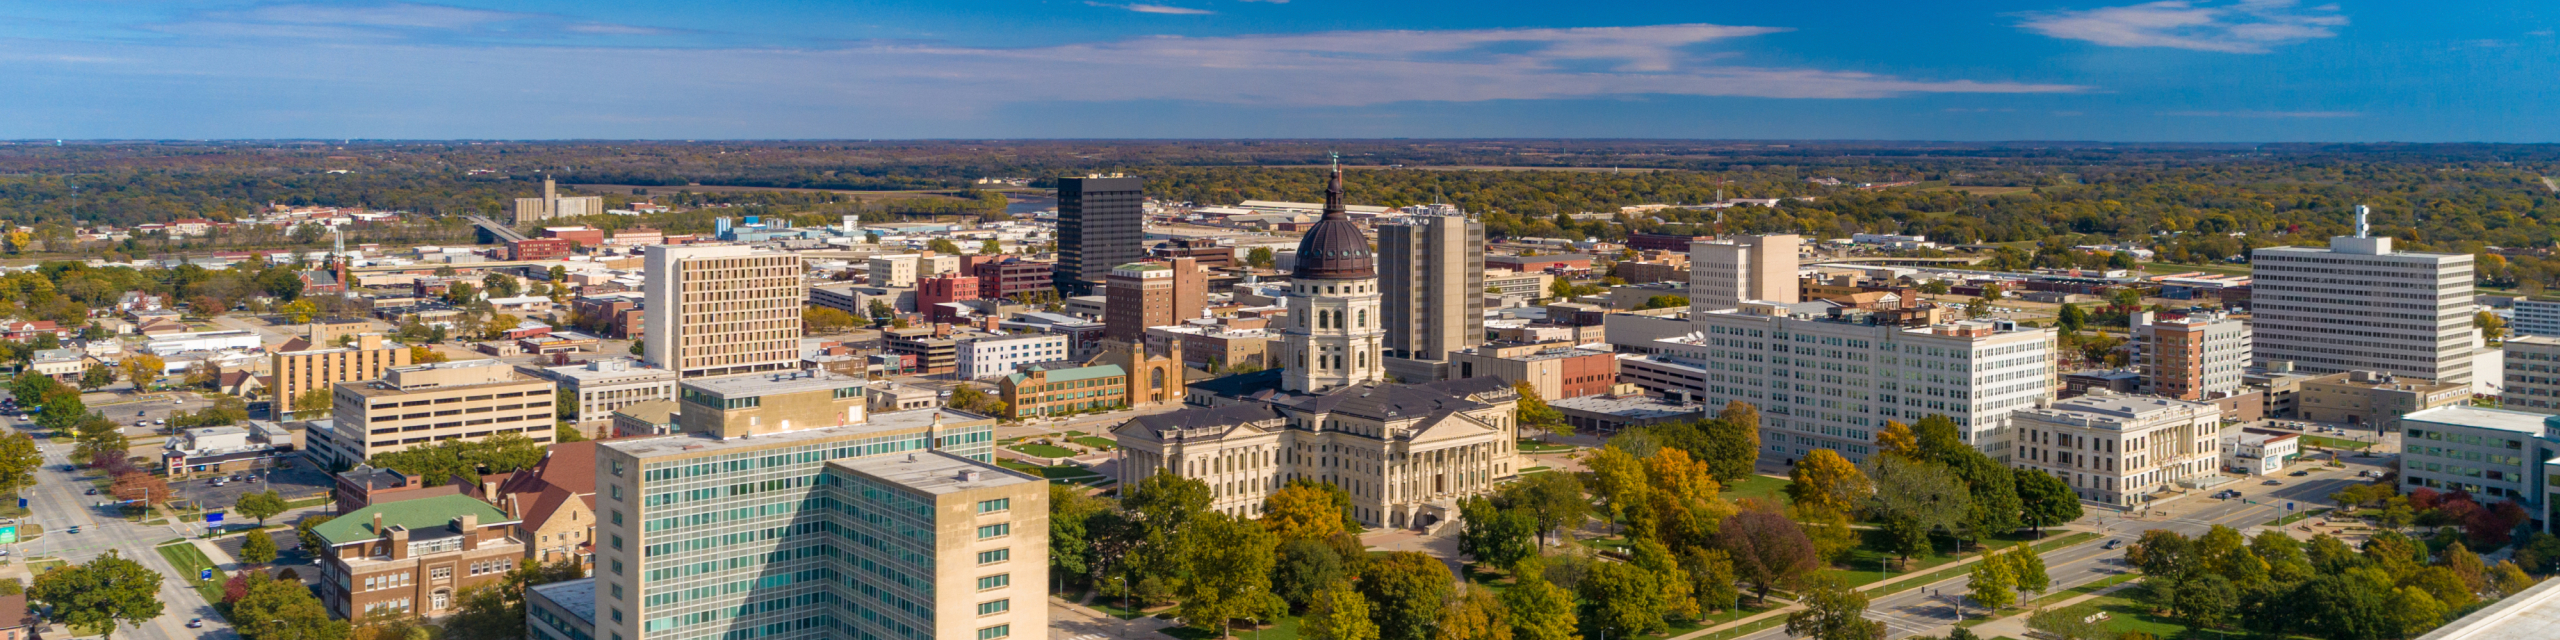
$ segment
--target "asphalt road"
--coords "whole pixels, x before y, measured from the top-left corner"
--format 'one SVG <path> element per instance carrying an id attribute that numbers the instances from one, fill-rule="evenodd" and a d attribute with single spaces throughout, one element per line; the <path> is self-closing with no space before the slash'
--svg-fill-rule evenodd
<path id="1" fill-rule="evenodd" d="M 2274 520 L 2282 514 L 2283 502 L 2291 500 L 2304 510 L 2327 505 L 2327 496 L 2359 481 L 2354 472 L 2382 459 L 2352 459 L 2350 469 L 2322 471 L 2304 478 L 2280 477 L 2286 484 L 2272 487 L 2259 484 L 2260 480 L 2241 480 L 2221 487 L 2240 489 L 2252 504 L 2239 500 L 2213 500 L 2199 496 L 2184 499 L 2195 501 L 2175 511 L 2178 515 L 2166 520 L 2119 520 L 2114 512 L 2093 513 L 2080 522 L 2088 525 L 2103 518 L 2105 537 L 2044 554 L 2053 587 L 2045 593 L 2059 592 L 2132 570 L 2124 561 L 2125 547 L 2103 549 L 2107 540 L 2121 540 L 2127 546 L 2148 529 L 2166 529 L 2197 537 L 2217 524 L 2243 530 Z M 1960 576 L 1887 595 L 1873 596 L 1867 617 L 1885 623 L 1889 638 L 1942 634 L 1959 620 L 1954 599 L 1968 589 L 1969 577 Z M 1781 627 L 1742 637 L 1752 640 L 1778 640 L 1792 637 Z M 1966 604 L 1966 615 L 1979 616 L 1984 609 Z M 2304 464 L 2297 468 L 2317 468 Z"/>
<path id="2" fill-rule="evenodd" d="M 37 474 L 37 484 L 27 495 L 31 512 L 27 519 L 42 525 L 46 531 L 40 539 L 13 545 L 13 557 L 48 556 L 75 563 L 91 560 L 111 549 L 163 575 L 160 599 L 165 606 L 163 615 L 133 628 L 117 628 L 114 636 L 130 640 L 170 640 L 204 638 L 220 640 L 236 640 L 236 636 L 214 611 L 213 606 L 187 585 L 196 575 L 182 575 L 153 549 L 157 544 L 186 534 L 170 526 L 147 526 L 126 522 L 111 511 L 114 507 L 95 507 L 96 498 L 82 495 L 90 485 L 76 473 L 62 470 L 72 446 L 67 437 L 44 442 L 46 463 Z M 191 618 L 204 618 L 206 627 L 188 630 L 184 624 Z M 82 533 L 67 533 L 71 526 L 80 526 Z"/>

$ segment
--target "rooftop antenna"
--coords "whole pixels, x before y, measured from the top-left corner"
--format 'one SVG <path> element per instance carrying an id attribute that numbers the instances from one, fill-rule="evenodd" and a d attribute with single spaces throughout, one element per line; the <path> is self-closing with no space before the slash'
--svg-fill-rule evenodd
<path id="1" fill-rule="evenodd" d="M 2369 207 L 2360 204 L 2356 206 L 2356 238 L 2365 238 L 2369 237 L 2370 228 L 2368 220 L 2369 214 Z"/>

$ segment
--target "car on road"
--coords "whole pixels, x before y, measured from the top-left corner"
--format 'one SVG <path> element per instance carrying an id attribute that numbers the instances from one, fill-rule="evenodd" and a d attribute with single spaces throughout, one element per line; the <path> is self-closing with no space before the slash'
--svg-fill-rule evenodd
<path id="1" fill-rule="evenodd" d="M 97 495 L 97 491 L 94 487 L 86 490 L 84 495 L 88 495 L 92 496 Z"/>
<path id="2" fill-rule="evenodd" d="M 2268 479 L 2261 484 L 2266 485 L 2281 485 L 2284 483 L 2280 480 L 2276 479 Z"/>
<path id="3" fill-rule="evenodd" d="M 68 533 L 77 534 L 81 532 L 81 527 L 77 525 L 72 526 L 68 527 Z"/>
<path id="4" fill-rule="evenodd" d="M 2102 549 L 2111 550 L 2118 548 L 2122 544 L 2122 540 L 2118 539 L 2110 539 L 2103 545 Z"/>
<path id="5" fill-rule="evenodd" d="M 2307 476 L 2309 472 L 2306 470 L 2297 470 L 2289 474 L 2289 476 L 2298 477 Z"/>
<path id="6" fill-rule="evenodd" d="M 204 623 L 202 618 L 192 618 L 185 624 L 189 628 L 203 628 Z"/>

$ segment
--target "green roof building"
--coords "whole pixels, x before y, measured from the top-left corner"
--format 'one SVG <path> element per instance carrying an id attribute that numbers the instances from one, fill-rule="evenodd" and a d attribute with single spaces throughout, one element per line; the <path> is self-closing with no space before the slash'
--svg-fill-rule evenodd
<path id="1" fill-rule="evenodd" d="M 312 529 L 332 549 L 321 561 L 320 597 L 334 615 L 352 619 L 380 613 L 431 616 L 449 613 L 459 604 L 455 594 L 471 588 L 497 584 L 526 554 L 526 545 L 509 534 L 517 519 L 488 504 L 464 495 L 443 495 L 371 505 L 337 517 Z"/>

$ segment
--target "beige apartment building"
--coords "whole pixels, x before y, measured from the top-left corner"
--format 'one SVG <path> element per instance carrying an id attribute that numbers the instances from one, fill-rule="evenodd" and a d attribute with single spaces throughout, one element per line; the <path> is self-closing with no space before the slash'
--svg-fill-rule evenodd
<path id="1" fill-rule="evenodd" d="M 333 422 L 327 429 L 316 423 L 309 438 L 316 453 L 334 462 L 352 465 L 382 454 L 457 439 L 475 440 L 514 432 L 546 445 L 554 440 L 554 383 L 520 374 L 511 366 L 496 360 L 473 360 L 388 368 L 380 380 L 335 383 Z"/>
<path id="2" fill-rule="evenodd" d="M 321 345 L 333 344 L 334 340 L 321 324 L 314 324 L 311 338 L 297 338 L 287 343 L 271 356 L 271 371 L 274 381 L 274 406 L 290 412 L 297 397 L 311 389 L 328 389 L 336 383 L 379 379 L 389 368 L 406 366 L 411 363 L 410 350 L 404 345 L 389 341 L 380 333 L 354 334 L 354 344 L 346 347 L 312 348 Z"/>
<path id="3" fill-rule="evenodd" d="M 808 297 L 804 265 L 797 255 L 762 251 L 739 245 L 691 246 L 660 246 L 646 247 L 646 327 L 643 357 L 659 367 L 673 371 L 683 379 L 799 369 L 802 308 Z"/>
<path id="4" fill-rule="evenodd" d="M 2044 472 L 2063 480 L 2083 500 L 2119 507 L 2135 506 L 2147 501 L 2149 496 L 2182 481 L 2218 474 L 2220 465 L 2221 413 L 2217 405 L 2145 396 L 2124 396 L 2101 390 L 2046 406 L 2015 411 L 2008 416 L 2015 434 L 2013 465 Z"/>

